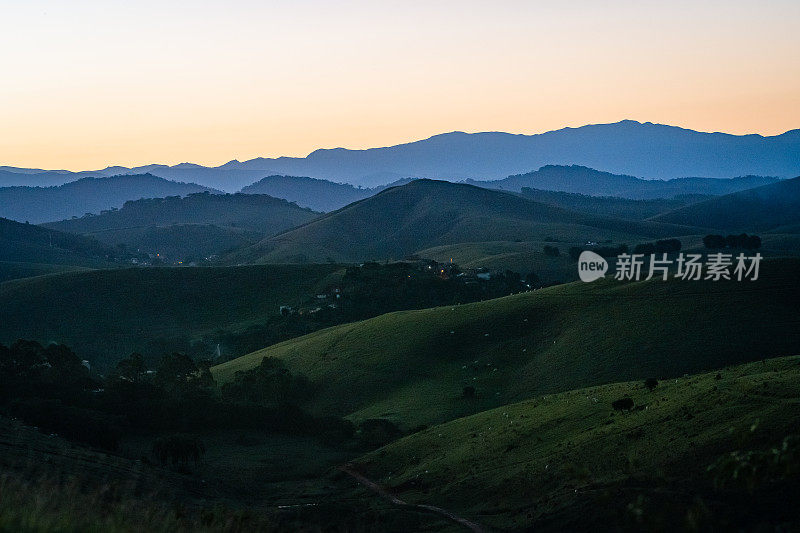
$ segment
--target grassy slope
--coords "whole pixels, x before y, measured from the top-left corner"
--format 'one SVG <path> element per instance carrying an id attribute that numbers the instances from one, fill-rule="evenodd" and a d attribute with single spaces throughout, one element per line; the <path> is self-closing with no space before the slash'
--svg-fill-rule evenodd
<path id="1" fill-rule="evenodd" d="M 637 200 L 615 196 L 592 196 L 581 194 L 535 189 L 524 187 L 521 192 L 522 196 L 531 200 L 581 212 L 586 212 L 598 215 L 621 218 L 632 220 L 642 220 L 705 200 L 709 199 L 710 195 L 684 195 L 673 198 L 661 198 L 642 200 Z"/>
<path id="2" fill-rule="evenodd" d="M 578 240 L 629 240 L 697 233 L 685 227 L 638 221 L 629 221 L 570 211 L 561 208 L 527 200 L 519 196 L 469 185 L 429 180 L 418 180 L 405 185 L 388 189 L 376 195 L 321 217 L 309 223 L 267 239 L 232 256 L 231 261 L 275 262 L 324 261 L 328 258 L 344 262 L 378 259 L 401 259 L 421 249 L 459 242 L 533 240 L 552 237 L 567 241 Z"/>
<path id="3" fill-rule="evenodd" d="M 302 297 L 312 293 L 341 267 L 334 265 L 282 265 L 229 267 L 124 269 L 69 273 L 11 281 L 0 284 L 0 342 L 10 342 L 18 337 L 66 343 L 77 352 L 97 362 L 104 358 L 122 358 L 141 346 L 146 339 L 184 335 L 189 337 L 220 328 L 243 326 L 278 313 L 280 304 L 296 305 Z"/>
<path id="4" fill-rule="evenodd" d="M 392 418 L 407 427 L 444 421 L 539 394 L 622 380 L 679 375 L 770 356 L 800 351 L 800 315 L 796 303 L 800 297 L 800 260 L 779 260 L 762 264 L 761 280 L 754 282 L 707 282 L 657 281 L 622 284 L 611 282 L 577 283 L 461 306 L 392 313 L 361 322 L 334 327 L 260 350 L 211 369 L 221 382 L 231 379 L 236 371 L 251 368 L 267 356 L 281 357 L 290 369 L 306 374 L 322 384 L 314 404 L 317 410 L 361 418 L 381 416 Z M 463 386 L 474 385 L 480 397 L 472 403 L 460 398 Z"/>
<path id="5" fill-rule="evenodd" d="M 113 255 L 115 251 L 110 247 L 94 239 L 44 228 L 36 225 L 22 223 L 0 217 L 0 261 L 5 262 L 46 264 L 51 265 L 67 265 L 89 267 L 109 266 L 106 256 Z"/>
<path id="6" fill-rule="evenodd" d="M 800 431 L 800 358 L 796 356 L 757 362 L 720 371 L 721 379 L 715 379 L 716 372 L 664 381 L 650 394 L 640 382 L 619 383 L 540 397 L 463 418 L 411 435 L 359 460 L 359 467 L 405 499 L 443 506 L 494 527 L 582 530 L 613 520 L 643 493 L 645 520 L 655 520 L 671 505 L 702 496 L 713 510 L 716 501 L 704 469 L 719 455 L 738 449 L 757 449 L 779 445 L 784 436 Z M 609 403 L 626 395 L 647 409 L 622 414 L 613 412 Z M 666 515 L 671 530 L 681 526 L 683 515 Z M 656 485 L 669 490 L 647 489 Z"/>
<path id="7" fill-rule="evenodd" d="M 800 177 L 718 197 L 653 217 L 651 220 L 668 223 L 702 226 L 730 232 L 762 232 L 783 226 L 800 224 Z"/>
<path id="8" fill-rule="evenodd" d="M 0 283 L 11 280 L 42 275 L 65 272 L 89 270 L 88 268 L 76 266 L 35 263 L 11 262 L 0 261 Z"/>

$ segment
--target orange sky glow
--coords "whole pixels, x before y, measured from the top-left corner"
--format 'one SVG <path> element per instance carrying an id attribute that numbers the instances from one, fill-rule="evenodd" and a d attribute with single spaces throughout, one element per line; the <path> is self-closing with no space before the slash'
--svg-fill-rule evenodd
<path id="1" fill-rule="evenodd" d="M 0 165 L 79 170 L 189 161 L 209 165 L 264 156 L 303 156 L 320 147 L 364 148 L 405 142 L 452 130 L 536 133 L 564 127 L 631 119 L 676 125 L 704 131 L 774 135 L 800 126 L 800 2 L 592 2 L 586 1 L 406 2 L 204 2 L 38 1 L 6 3 L 2 8 L 4 30 L 0 35 Z"/>

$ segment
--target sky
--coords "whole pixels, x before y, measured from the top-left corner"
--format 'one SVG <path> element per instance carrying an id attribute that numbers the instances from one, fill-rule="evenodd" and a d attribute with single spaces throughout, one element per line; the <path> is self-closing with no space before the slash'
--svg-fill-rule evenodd
<path id="1" fill-rule="evenodd" d="M 774 135 L 800 126 L 800 3 L 795 0 L 753 1 L 480 1 L 245 1 L 82 1 L 0 0 L 0 165 L 77 170 L 97 169 L 112 165 L 192 162 L 209 165 L 257 157 L 304 156 L 318 148 L 364 148 L 402 143 L 449 131 L 502 131 L 531 134 L 572 126 L 629 119 L 676 125 L 704 131 Z"/>

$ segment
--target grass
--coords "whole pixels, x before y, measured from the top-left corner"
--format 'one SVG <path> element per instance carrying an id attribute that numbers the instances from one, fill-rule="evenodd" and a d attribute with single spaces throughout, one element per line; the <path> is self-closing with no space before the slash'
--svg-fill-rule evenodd
<path id="1" fill-rule="evenodd" d="M 236 329 L 278 314 L 280 305 L 297 305 L 306 297 L 335 280 L 342 267 L 327 264 L 299 266 L 293 265 L 224 267 L 140 268 L 75 272 L 10 281 L 0 284 L 0 342 L 8 343 L 20 338 L 64 343 L 97 365 L 124 357 L 135 350 L 142 350 L 148 340 L 181 336 L 192 338 L 217 329 Z"/>
<path id="2" fill-rule="evenodd" d="M 291 371 L 305 374 L 320 385 L 311 407 L 316 411 L 354 418 L 387 417 L 407 428 L 449 420 L 541 394 L 594 385 L 650 377 L 664 378 L 800 351 L 800 315 L 796 303 L 800 297 L 800 261 L 789 259 L 764 262 L 758 282 L 712 282 L 656 281 L 628 283 L 605 281 L 590 284 L 574 283 L 472 304 L 387 314 L 366 321 L 329 328 L 261 350 L 211 368 L 215 377 L 221 384 L 233 378 L 236 371 L 253 368 L 265 357 L 280 357 Z M 462 388 L 473 385 L 478 392 L 476 400 L 462 399 Z"/>
<path id="3" fill-rule="evenodd" d="M 651 393 L 638 381 L 598 386 L 538 397 L 442 424 L 404 438 L 356 461 L 357 467 L 407 501 L 440 505 L 499 529 L 586 530 L 601 522 L 610 527 L 636 517 L 628 514 L 638 506 L 644 514 L 638 527 L 656 528 L 660 520 L 667 518 L 667 529 L 682 529 L 695 498 L 701 498 L 715 520 L 737 514 L 731 494 L 715 492 L 705 468 L 720 456 L 732 451 L 778 447 L 785 435 L 800 433 L 800 357 L 794 356 L 745 364 L 709 373 L 664 380 Z M 764 507 L 755 512 L 758 493 L 744 503 L 742 523 L 757 518 L 774 519 Z M 629 395 L 641 409 L 625 413 L 613 411 L 611 402 Z"/>
<path id="4" fill-rule="evenodd" d="M 0 532 L 107 532 L 170 531 L 236 532 L 257 531 L 329 531 L 332 525 L 343 531 L 369 531 L 378 528 L 386 531 L 441 530 L 441 519 L 410 510 L 397 509 L 368 495 L 352 498 L 349 492 L 353 485 L 348 477 L 327 475 L 333 467 L 352 458 L 358 452 L 333 449 L 312 440 L 254 432 L 245 435 L 222 432 L 201 437 L 207 448 L 205 459 L 188 472 L 180 473 L 131 458 L 146 456 L 154 436 L 125 444 L 121 455 L 112 455 L 70 443 L 55 435 L 48 435 L 0 416 Z"/>
<path id="5" fill-rule="evenodd" d="M 63 272 L 76 271 L 85 271 L 91 269 L 84 267 L 54 264 L 32 263 L 0 261 L 0 283 L 11 280 Z"/>

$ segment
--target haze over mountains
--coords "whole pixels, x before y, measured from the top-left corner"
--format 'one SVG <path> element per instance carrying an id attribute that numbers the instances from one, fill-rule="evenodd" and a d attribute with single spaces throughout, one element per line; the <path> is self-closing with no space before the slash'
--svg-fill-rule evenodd
<path id="1" fill-rule="evenodd" d="M 176 182 L 148 174 L 118 176 L 111 178 L 85 178 L 59 186 L 45 187 L 10 187 L 0 188 L 0 216 L 20 221 L 35 223 L 49 222 L 100 211 L 114 207 L 121 207 L 125 201 L 134 199 L 182 195 L 213 190 L 206 187 L 191 183 Z"/>
<path id="2" fill-rule="evenodd" d="M 608 172 L 642 177 L 668 179 L 687 176 L 720 177 L 763 175 L 787 178 L 800 174 L 800 129 L 773 136 L 707 133 L 671 126 L 625 120 L 620 122 L 562 129 L 535 135 L 523 135 L 495 132 L 473 133 L 453 132 L 395 146 L 357 150 L 338 148 L 317 150 L 305 157 L 258 158 L 242 162 L 234 160 L 217 167 L 205 167 L 189 163 L 172 166 L 150 165 L 132 168 L 110 167 L 102 170 L 71 173 L 60 171 L 35 172 L 31 169 L 0 168 L 0 185 L 22 184 L 45 185 L 86 176 L 108 176 L 124 173 L 147 173 L 174 180 L 194 182 L 232 193 L 266 176 L 278 174 L 308 176 L 370 187 L 409 177 L 418 177 L 456 180 L 471 179 L 501 179 L 552 164 L 582 165 Z"/>
<path id="3" fill-rule="evenodd" d="M 537 170 L 523 174 L 510 176 L 501 180 L 483 181 L 466 181 L 472 184 L 489 188 L 518 192 L 524 187 L 553 191 L 559 191 L 597 196 L 614 196 L 624 198 L 639 199 L 672 198 L 676 196 L 693 194 L 716 195 L 726 194 L 776 182 L 778 178 L 759 176 L 746 176 L 731 178 L 694 178 L 654 179 L 650 180 L 604 172 L 578 165 L 547 165 Z"/>

